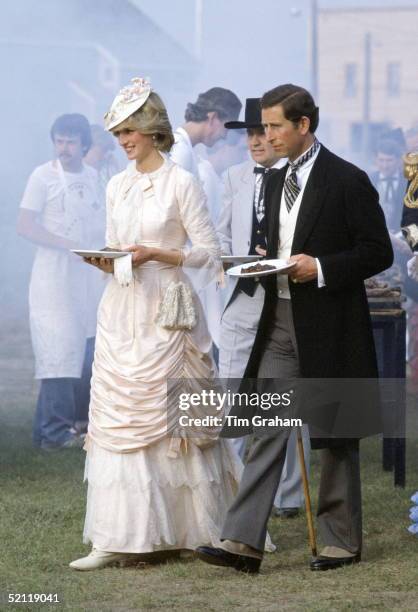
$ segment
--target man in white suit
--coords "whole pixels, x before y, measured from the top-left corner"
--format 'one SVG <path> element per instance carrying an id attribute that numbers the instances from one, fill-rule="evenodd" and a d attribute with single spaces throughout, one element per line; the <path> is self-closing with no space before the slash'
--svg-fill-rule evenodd
<path id="1" fill-rule="evenodd" d="M 210 162 L 201 158 L 196 151 L 195 147 L 200 144 L 210 148 L 219 141 L 224 139 L 227 132 L 223 122 L 238 118 L 242 105 L 239 99 L 231 90 L 219 87 L 214 87 L 199 95 L 195 103 L 188 103 L 185 112 L 185 123 L 174 131 L 175 143 L 171 150 L 170 155 L 172 160 L 190 172 L 201 181 L 207 198 L 207 204 L 210 216 L 214 224 L 218 215 L 221 198 L 221 183 Z M 215 346 L 219 347 L 220 319 L 222 311 L 222 299 L 216 286 L 213 282 L 203 290 L 196 285 L 204 309 L 209 330 Z M 215 357 L 217 353 L 217 347 L 214 352 Z"/>
<path id="2" fill-rule="evenodd" d="M 223 204 L 217 225 L 217 231 L 223 255 L 265 255 L 266 249 L 263 200 L 265 179 L 269 173 L 286 165 L 287 159 L 280 159 L 271 145 L 267 142 L 261 122 L 260 98 L 248 98 L 246 102 L 244 121 L 231 121 L 224 124 L 227 129 L 246 129 L 248 147 L 252 160 L 231 167 L 225 172 L 224 183 Z M 226 379 L 241 379 L 249 358 L 256 334 L 264 300 L 264 290 L 260 283 L 253 278 L 244 278 L 228 277 L 221 327 L 219 350 L 219 377 Z M 274 503 L 274 513 L 287 519 L 297 515 L 303 503 L 303 490 L 297 455 L 296 438 L 294 432 L 289 441 L 286 459 L 279 488 Z M 231 441 L 239 455 L 243 459 L 247 438 L 238 438 Z M 309 468 L 309 436 L 304 432 L 305 458 Z"/>

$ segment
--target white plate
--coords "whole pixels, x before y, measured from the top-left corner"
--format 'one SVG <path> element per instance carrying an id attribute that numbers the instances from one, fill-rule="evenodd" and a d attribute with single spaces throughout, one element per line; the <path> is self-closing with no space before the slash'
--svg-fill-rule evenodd
<path id="1" fill-rule="evenodd" d="M 255 263 L 248 263 L 236 266 L 232 268 L 228 269 L 226 273 L 231 276 L 241 277 L 246 278 L 256 277 L 274 274 L 284 274 L 294 266 L 296 262 L 290 263 L 283 259 L 273 259 L 271 260 L 264 260 L 260 261 L 260 264 L 265 264 L 275 266 L 275 270 L 267 270 L 258 272 L 254 272 L 242 274 L 242 270 L 252 266 Z"/>
<path id="2" fill-rule="evenodd" d="M 95 258 L 99 259 L 103 257 L 110 259 L 114 259 L 122 257 L 129 253 L 124 251 L 112 251 L 90 250 L 85 250 L 71 249 L 72 252 L 82 257 L 87 258 Z"/>
<path id="3" fill-rule="evenodd" d="M 241 262 L 241 263 L 252 262 L 258 261 L 263 256 L 259 255 L 244 255 L 240 256 L 236 255 L 224 255 L 226 256 L 221 256 L 221 258 L 222 262 L 227 263 L 233 263 L 237 264 Z"/>

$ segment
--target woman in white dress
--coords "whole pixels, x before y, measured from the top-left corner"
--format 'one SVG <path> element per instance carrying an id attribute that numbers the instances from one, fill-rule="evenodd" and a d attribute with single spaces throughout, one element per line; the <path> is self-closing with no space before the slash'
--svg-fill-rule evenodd
<path id="1" fill-rule="evenodd" d="M 217 439 L 217 429 L 209 427 L 204 430 L 204 437 L 179 429 L 174 413 L 167 417 L 167 379 L 210 379 L 217 374 L 210 354 L 211 343 L 199 300 L 193 293 L 194 312 L 189 313 L 189 327 L 171 322 L 171 329 L 164 322 L 164 299 L 167 287 L 175 292 L 178 281 L 189 297 L 190 285 L 184 269 L 194 269 L 215 279 L 220 270 L 219 247 L 206 207 L 204 194 L 196 179 L 161 153 L 169 151 L 174 140 L 163 102 L 144 79 L 134 79 L 132 85 L 121 90 L 105 118 L 106 127 L 116 136 L 132 164 L 111 179 L 107 191 L 107 212 L 106 245 L 111 249 L 129 250 L 131 254 L 116 260 L 102 258 L 89 261 L 109 274 L 110 278 L 99 308 L 95 355 L 91 388 L 90 421 L 86 444 L 87 455 L 85 472 L 88 488 L 84 542 L 94 545 L 90 555 L 69 564 L 73 569 L 88 570 L 137 559 L 147 553 L 195 548 L 203 542 L 217 545 L 224 515 L 233 498 L 240 470 L 227 442 Z"/>

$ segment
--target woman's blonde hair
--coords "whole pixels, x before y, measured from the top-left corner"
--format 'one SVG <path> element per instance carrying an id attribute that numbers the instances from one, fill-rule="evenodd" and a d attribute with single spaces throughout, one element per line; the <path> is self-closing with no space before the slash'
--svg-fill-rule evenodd
<path id="1" fill-rule="evenodd" d="M 131 129 L 139 131 L 141 134 L 152 135 L 155 137 L 155 147 L 159 150 L 165 152 L 169 152 L 174 144 L 174 137 L 171 124 L 169 120 L 166 108 L 160 96 L 152 91 L 143 106 L 111 130 L 114 135 L 124 129 Z"/>

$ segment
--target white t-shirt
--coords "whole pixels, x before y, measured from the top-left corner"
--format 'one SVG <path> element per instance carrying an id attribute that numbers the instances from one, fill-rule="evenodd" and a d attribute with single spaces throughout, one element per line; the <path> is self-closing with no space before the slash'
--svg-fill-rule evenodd
<path id="1" fill-rule="evenodd" d="M 91 231 L 91 218 L 102 217 L 104 205 L 99 201 L 97 172 L 91 167 L 84 165 L 81 172 L 77 173 L 59 171 L 58 163 L 53 160 L 35 168 L 29 179 L 20 206 L 25 209 L 40 213 L 41 217 L 41 224 L 50 232 L 75 241 L 86 240 L 86 230 Z"/>

